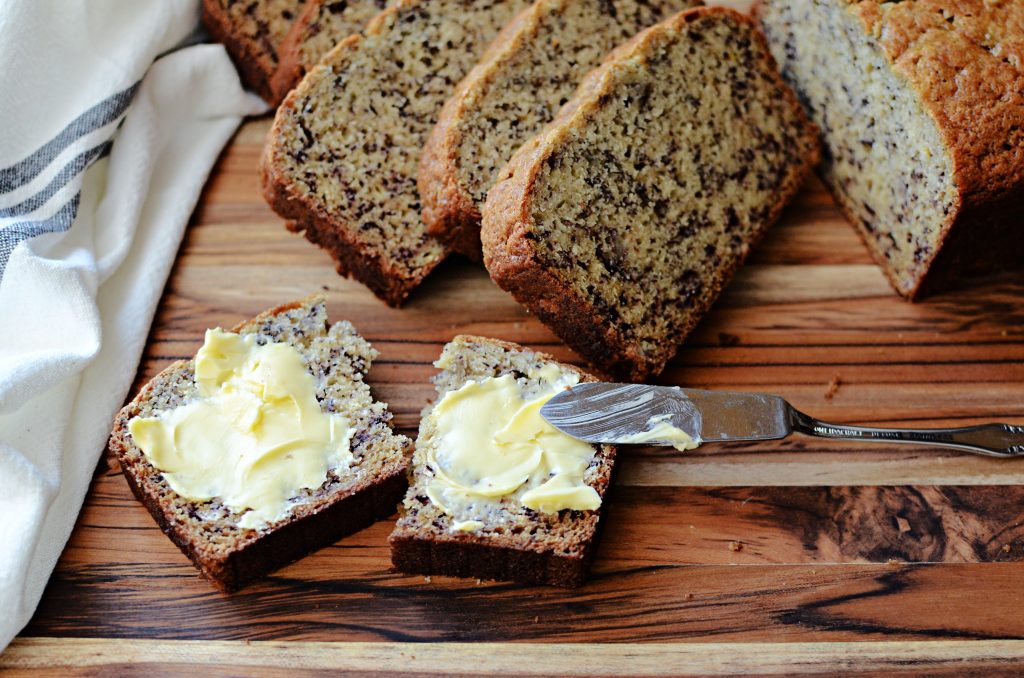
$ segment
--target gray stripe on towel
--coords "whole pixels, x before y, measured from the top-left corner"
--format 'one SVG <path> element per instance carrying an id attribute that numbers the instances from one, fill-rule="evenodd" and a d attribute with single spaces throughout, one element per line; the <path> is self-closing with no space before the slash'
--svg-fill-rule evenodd
<path id="1" fill-rule="evenodd" d="M 81 196 L 80 191 L 52 216 L 45 220 L 14 223 L 0 229 L 0 278 L 4 274 L 9 257 L 20 242 L 29 238 L 46 233 L 67 231 L 71 226 L 76 216 Z"/>
<path id="2" fill-rule="evenodd" d="M 105 99 L 80 115 L 49 141 L 29 156 L 9 167 L 0 169 L 0 192 L 8 192 L 14 190 L 35 178 L 65 149 L 81 137 L 114 121 L 126 111 L 141 81 Z"/>
<path id="3" fill-rule="evenodd" d="M 0 208 L 0 218 L 10 218 L 28 214 L 40 208 L 75 177 L 82 172 L 109 149 L 111 143 L 109 140 L 83 152 L 71 160 L 46 187 L 30 198 L 16 205 L 6 208 Z"/>

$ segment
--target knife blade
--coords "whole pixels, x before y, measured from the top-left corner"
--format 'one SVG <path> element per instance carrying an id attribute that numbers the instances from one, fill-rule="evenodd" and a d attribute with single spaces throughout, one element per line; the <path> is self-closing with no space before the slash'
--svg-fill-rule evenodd
<path id="1" fill-rule="evenodd" d="M 792 431 L 788 405 L 784 399 L 776 395 L 701 390 L 649 385 L 589 382 L 579 384 L 552 397 L 540 410 L 542 417 L 559 430 L 573 437 L 592 443 L 635 442 L 635 436 L 651 431 L 659 421 L 664 421 L 685 432 L 697 441 L 710 442 L 785 439 Z M 674 441 L 649 439 L 644 444 L 671 445 Z"/>

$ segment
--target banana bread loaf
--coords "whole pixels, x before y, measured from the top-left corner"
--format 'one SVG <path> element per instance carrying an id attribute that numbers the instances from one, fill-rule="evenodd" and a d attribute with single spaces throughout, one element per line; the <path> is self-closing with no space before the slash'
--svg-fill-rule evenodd
<path id="1" fill-rule="evenodd" d="M 568 100 L 582 77 L 598 65 L 607 52 L 642 30 L 688 7 L 701 4 L 698 0 L 538 0 L 501 33 L 478 65 L 461 82 L 443 110 L 423 152 L 418 181 L 423 203 L 423 217 L 429 232 L 448 243 L 454 250 L 476 259 L 480 259 L 480 209 L 499 169 L 522 143 L 539 132 Z"/>
<path id="2" fill-rule="evenodd" d="M 825 152 L 819 172 L 896 290 L 907 298 L 952 285 L 967 275 L 1006 269 L 1019 270 L 1024 257 L 1024 61 L 1024 3 L 977 0 L 919 0 L 912 2 L 833 0 L 764 0 L 756 10 L 784 77 L 793 85 L 822 132 Z"/>
<path id="3" fill-rule="evenodd" d="M 502 171 L 483 208 L 482 239 L 485 263 L 493 279 L 603 372 L 638 382 L 660 372 L 766 229 L 776 218 L 817 160 L 817 132 L 778 73 L 763 38 L 749 18 L 722 7 L 689 9 L 643 32 L 613 52 L 601 67 L 586 77 L 576 94 L 544 132 L 521 147 Z"/>
<path id="4" fill-rule="evenodd" d="M 407 486 L 406 473 L 411 444 L 407 438 L 392 434 L 387 404 L 374 401 L 363 378 L 377 352 L 346 322 L 336 322 L 328 328 L 324 299 L 314 297 L 268 311 L 233 329 L 243 337 L 253 337 L 256 345 L 286 344 L 295 348 L 313 379 L 321 412 L 342 415 L 350 425 L 347 463 L 327 468 L 321 484 L 300 489 L 287 499 L 286 514 L 275 520 L 250 520 L 256 511 L 229 507 L 229 502 L 217 496 L 205 501 L 186 498 L 173 489 L 169 477 L 179 468 L 158 469 L 130 431 L 133 419 L 158 420 L 201 399 L 195 360 L 176 362 L 156 376 L 117 416 L 109 443 L 135 496 L 145 505 L 166 534 L 219 589 L 232 591 L 271 571 L 393 513 Z M 223 464 L 233 463 L 226 448 Z M 272 415 L 259 410 L 263 420 Z M 245 477 L 252 484 L 254 475 Z"/>
<path id="5" fill-rule="evenodd" d="M 593 380 L 587 373 L 515 344 L 473 336 L 458 336 L 446 346 L 435 365 L 442 370 L 434 379 L 440 401 L 424 411 L 410 474 L 410 487 L 390 540 L 394 567 L 403 572 L 519 581 L 524 583 L 575 586 L 584 581 L 595 551 L 603 498 L 610 482 L 615 458 L 614 446 L 592 446 L 564 435 L 539 418 L 539 406 L 548 397 L 580 381 Z M 508 448 L 498 448 L 493 441 L 516 426 L 497 414 L 510 398 L 525 403 L 512 417 L 522 433 Z M 463 408 L 475 398 L 487 399 L 486 386 L 500 388 L 500 402 L 484 400 L 478 411 Z M 516 465 L 505 473 L 482 474 L 489 458 Z M 459 447 L 463 445 L 469 458 L 464 466 L 457 463 Z M 495 438 L 472 436 L 482 427 Z M 518 465 L 517 453 L 530 463 Z M 460 394 L 464 398 L 446 412 Z"/>
<path id="6" fill-rule="evenodd" d="M 387 303 L 397 306 L 446 257 L 446 247 L 428 234 L 420 216 L 421 204 L 415 181 L 421 150 L 445 100 L 505 23 L 527 4 L 524 0 L 402 0 L 373 19 L 362 35 L 347 37 L 318 64 L 289 95 L 279 109 L 265 149 L 262 166 L 264 191 L 270 205 L 311 241 L 326 249 L 335 259 L 340 273 L 356 277 Z"/>
<path id="7" fill-rule="evenodd" d="M 300 13 L 306 0 L 203 0 L 201 15 L 204 26 L 214 39 L 224 45 L 240 73 L 243 82 L 272 105 L 279 101 L 274 95 L 271 82 L 279 62 L 279 48 L 296 18 Z"/>

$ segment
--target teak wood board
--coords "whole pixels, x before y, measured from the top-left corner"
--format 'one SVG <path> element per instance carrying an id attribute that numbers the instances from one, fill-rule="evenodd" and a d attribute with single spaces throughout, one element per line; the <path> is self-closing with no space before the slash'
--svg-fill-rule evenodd
<path id="1" fill-rule="evenodd" d="M 825 672 L 844 669 L 958 674 L 1011 668 L 1024 656 L 1024 463 L 896 445 L 870 446 L 795 438 L 781 442 L 709 445 L 691 453 L 637 448 L 624 452 L 607 505 L 603 538 L 590 582 L 577 591 L 391 573 L 386 540 L 391 524 L 384 520 L 233 595 L 221 595 L 203 580 L 132 496 L 113 459 L 104 455 L 75 530 L 32 622 L 0 659 L 7 671 L 193 673 L 219 675 L 383 670 L 424 674 L 471 673 L 485 668 L 512 673 L 592 675 L 612 674 Z M 817 179 L 810 181 L 658 381 L 691 387 L 772 392 L 827 420 L 896 426 L 949 426 L 996 420 L 1024 423 L 1024 280 L 1012 277 L 909 305 L 894 294 Z M 219 162 L 197 208 L 159 308 L 133 392 L 171 361 L 193 355 L 207 327 L 230 325 L 282 302 L 323 290 L 333 319 L 348 318 L 382 353 L 367 378 L 377 396 L 391 404 L 399 430 L 414 436 L 419 412 L 434 392 L 428 381 L 442 344 L 458 333 L 476 333 L 519 342 L 580 363 L 556 337 L 490 282 L 484 270 L 464 260 L 448 261 L 399 311 L 385 306 L 360 285 L 337 276 L 327 255 L 286 229 L 260 197 L 257 163 L 269 119 L 246 122 Z"/>

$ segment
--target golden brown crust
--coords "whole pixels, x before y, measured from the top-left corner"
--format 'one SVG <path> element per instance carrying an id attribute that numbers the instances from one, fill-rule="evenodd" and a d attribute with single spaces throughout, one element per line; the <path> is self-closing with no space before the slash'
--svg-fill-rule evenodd
<path id="1" fill-rule="evenodd" d="M 995 199 L 1024 186 L 1024 57 L 1024 4 L 1017 2 L 990 2 L 986 0 L 919 0 L 907 3 L 887 3 L 883 6 L 874 0 L 850 2 L 850 11 L 861 20 L 866 33 L 876 39 L 897 73 L 907 81 L 937 125 L 952 155 L 964 209 Z"/>
<path id="2" fill-rule="evenodd" d="M 412 444 L 406 451 L 404 463 L 383 469 L 383 473 L 368 478 L 326 504 L 313 505 L 295 510 L 295 518 L 268 533 L 261 535 L 252 534 L 233 549 L 218 553 L 202 547 L 196 534 L 174 519 L 174 508 L 162 502 L 150 479 L 154 468 L 146 461 L 133 458 L 128 425 L 131 419 L 140 414 L 144 403 L 178 379 L 181 374 L 191 370 L 190 361 L 179 360 L 164 369 L 142 388 L 135 398 L 116 415 L 108 449 L 116 457 L 132 493 L 148 510 L 162 530 L 210 581 L 222 591 L 234 591 L 270 572 L 393 514 L 407 487 L 406 469 Z M 284 304 L 237 325 L 231 330 L 236 332 L 258 327 L 278 314 L 320 301 L 320 297 L 315 297 Z"/>
<path id="3" fill-rule="evenodd" d="M 561 553 L 533 541 L 524 547 L 522 540 L 512 535 L 483 535 L 471 533 L 424 533 L 419 529 L 399 522 L 389 538 L 393 566 L 399 571 L 412 574 L 429 574 L 496 580 L 509 580 L 523 583 L 567 587 L 577 587 L 584 583 L 597 548 L 602 527 L 603 503 L 613 478 L 617 448 L 611 445 L 602 445 L 599 472 L 591 485 L 602 498 L 602 508 L 580 513 L 580 530 L 593 525 L 593 534 L 575 549 Z M 550 355 L 526 348 L 516 343 L 473 335 L 458 335 L 452 339 L 452 344 L 479 344 L 499 347 L 507 352 L 531 354 L 540 360 L 553 362 L 563 369 L 577 374 L 582 382 L 598 381 L 595 376 L 577 367 L 560 362 Z"/>
<path id="4" fill-rule="evenodd" d="M 313 67 L 310 56 L 303 56 L 303 47 L 308 47 L 307 41 L 312 41 L 322 34 L 335 37 L 335 44 L 364 28 L 362 18 L 368 11 L 373 13 L 371 17 L 384 10 L 384 2 L 379 1 L 372 7 L 363 6 L 363 0 L 347 3 L 347 8 L 341 9 L 342 15 L 355 10 L 361 19 L 342 18 L 334 17 L 335 8 L 330 5 L 341 5 L 331 0 L 306 0 L 305 6 L 283 39 L 278 50 L 279 64 L 271 78 L 271 87 L 278 104 L 300 82 L 309 68 Z M 340 32 L 343 25 L 349 29 L 344 33 Z M 364 23 L 369 24 L 372 18 Z"/>
<path id="5" fill-rule="evenodd" d="M 531 236 L 531 202 L 537 177 L 549 156 L 602 104 L 600 96 L 610 90 L 612 73 L 619 62 L 633 57 L 659 36 L 666 26 L 677 26 L 716 14 L 727 14 L 752 25 L 749 18 L 724 8 L 693 8 L 642 32 L 610 53 L 600 67 L 589 74 L 581 83 L 574 98 L 563 108 L 544 132 L 526 144 L 511 158 L 488 195 L 484 209 L 481 235 L 485 265 L 494 281 L 535 314 L 568 344 L 603 372 L 623 380 L 642 381 L 661 372 L 671 354 L 653 357 L 642 355 L 633 344 L 620 336 L 591 303 L 540 261 Z M 780 200 L 770 208 L 764 226 L 774 223 L 791 196 L 798 191 L 804 177 L 819 159 L 816 152 L 806 157 L 802 166 L 792 173 L 780 190 Z M 718 278 L 705 296 L 704 307 L 690 317 L 686 326 L 679 329 L 679 342 L 691 331 L 701 316 L 742 262 L 742 257 Z M 815 140 L 818 132 L 807 119 L 793 92 L 778 79 L 778 83 L 791 107 L 804 121 L 804 137 Z M 777 70 L 762 35 L 755 29 L 754 34 L 772 71 Z M 816 140 L 809 144 L 816 149 Z"/>

